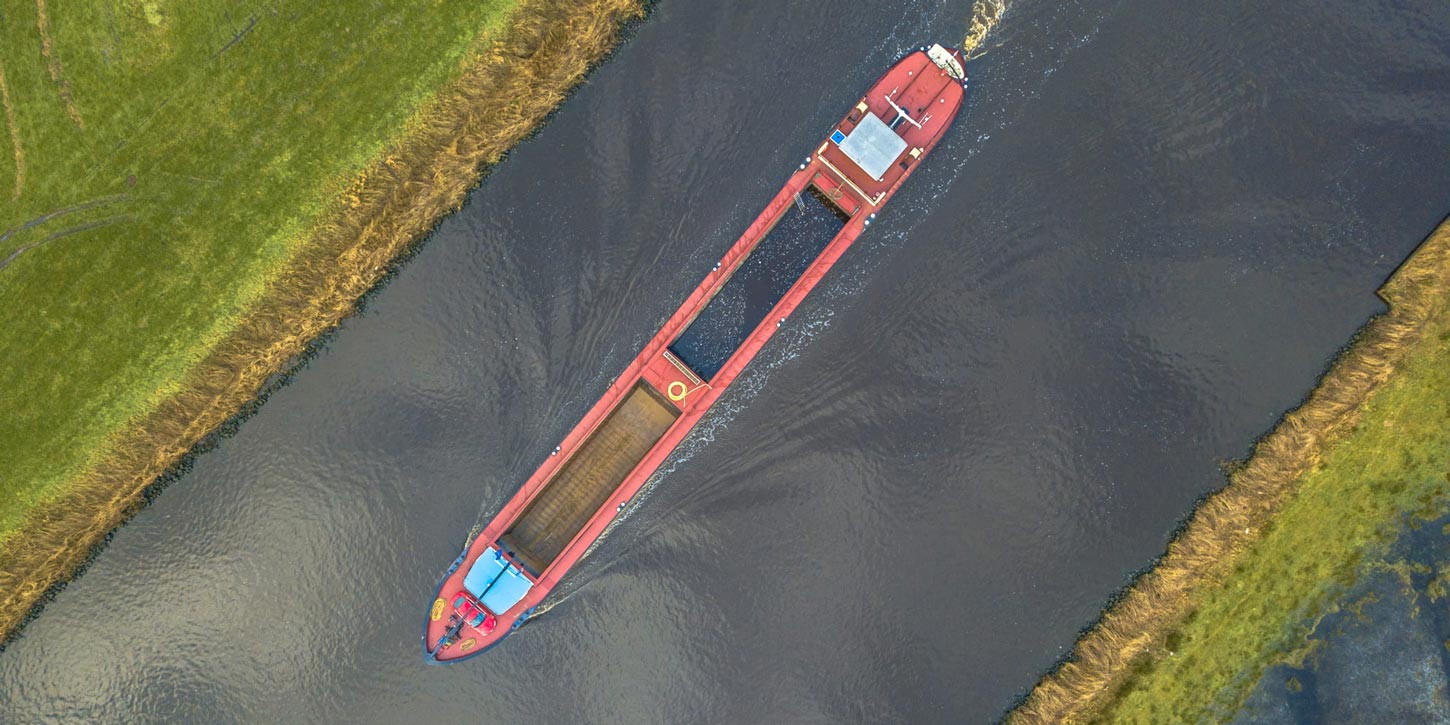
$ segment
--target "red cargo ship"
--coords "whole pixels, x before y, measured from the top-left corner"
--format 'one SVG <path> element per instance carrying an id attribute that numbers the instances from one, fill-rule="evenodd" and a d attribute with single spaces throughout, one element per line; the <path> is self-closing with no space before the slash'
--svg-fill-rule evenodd
<path id="1" fill-rule="evenodd" d="M 966 81 L 960 52 L 936 45 L 909 53 L 881 77 L 835 127 L 701 283 L 501 511 L 449 566 L 425 621 L 423 646 L 429 662 L 455 662 L 484 652 L 520 625 L 582 556 L 866 226 L 946 132 L 963 103 Z"/>

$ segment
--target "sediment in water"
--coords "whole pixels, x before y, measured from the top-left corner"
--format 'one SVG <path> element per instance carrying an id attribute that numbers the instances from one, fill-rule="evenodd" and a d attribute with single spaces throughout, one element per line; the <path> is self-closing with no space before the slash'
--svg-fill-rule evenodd
<path id="1" fill-rule="evenodd" d="M 1006 0 L 976 0 L 973 5 L 971 17 L 968 22 L 968 29 L 961 43 L 960 51 L 968 61 L 979 57 L 986 52 L 981 46 L 986 37 L 999 22 L 1006 9 Z"/>
<path id="2" fill-rule="evenodd" d="M 1388 380 L 1435 314 L 1444 314 L 1450 302 L 1450 222 L 1447 218 L 1378 290 L 1390 310 L 1370 321 L 1338 357 L 1300 407 L 1286 414 L 1271 432 L 1257 442 L 1248 460 L 1230 474 L 1228 486 L 1202 500 L 1156 563 L 1116 596 L 1095 624 L 1082 635 L 1067 658 L 1041 680 L 1007 718 L 1012 723 L 1087 722 L 1104 711 L 1140 663 L 1165 651 L 1165 638 L 1193 611 L 1195 595 L 1222 582 L 1237 556 L 1260 537 L 1271 517 L 1298 491 L 1298 483 L 1359 420 L 1362 403 Z"/>
<path id="3" fill-rule="evenodd" d="M 534 131 L 591 69 L 614 48 L 626 23 L 643 16 L 646 0 L 523 0 L 504 32 L 468 60 L 460 77 L 439 92 L 385 157 L 366 170 L 320 222 L 284 270 L 270 284 L 262 302 L 193 370 L 178 392 L 111 442 L 101 462 L 44 505 L 35 509 L 17 531 L 0 542 L 0 643 L 8 642 L 22 624 L 90 558 L 112 531 L 142 507 L 154 484 L 184 461 L 209 435 L 254 403 L 268 381 L 291 368 L 312 343 L 355 311 L 358 300 L 382 281 L 398 258 L 460 204 L 486 168 Z"/>

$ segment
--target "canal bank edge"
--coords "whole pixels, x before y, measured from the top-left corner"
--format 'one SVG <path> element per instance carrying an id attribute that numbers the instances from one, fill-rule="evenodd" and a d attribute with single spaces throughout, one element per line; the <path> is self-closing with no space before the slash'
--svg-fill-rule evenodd
<path id="1" fill-rule="evenodd" d="M 269 381 L 293 368 L 312 343 L 354 312 L 358 301 L 392 272 L 396 261 L 461 204 L 484 170 L 537 128 L 591 69 L 614 49 L 626 24 L 644 16 L 646 0 L 523 0 L 507 25 L 508 30 L 470 60 L 457 80 L 440 90 L 397 145 L 356 179 L 351 188 L 314 229 L 312 242 L 299 251 L 236 330 L 193 369 L 181 390 L 112 441 L 100 462 L 30 514 L 16 531 L 0 542 L 0 649 L 93 555 L 115 529 L 144 506 L 149 493 L 217 430 L 252 405 Z"/>
<path id="2" fill-rule="evenodd" d="M 1390 379 L 1431 326 L 1450 306 L 1450 221 L 1445 220 L 1390 277 L 1378 292 L 1390 310 L 1371 320 L 1337 358 L 1308 397 L 1256 443 L 1249 459 L 1230 473 L 1228 486 L 1202 499 L 1166 549 L 1166 553 L 1111 601 L 1097 622 L 1084 632 L 1068 656 L 1041 680 L 1006 718 L 1012 723 L 1085 722 L 1103 716 L 1138 670 L 1161 656 L 1171 656 L 1170 637 L 1192 615 L 1200 596 L 1228 580 L 1240 555 L 1264 537 L 1274 516 L 1298 493 L 1303 476 L 1316 469 L 1331 450 L 1357 427 L 1367 400 Z"/>

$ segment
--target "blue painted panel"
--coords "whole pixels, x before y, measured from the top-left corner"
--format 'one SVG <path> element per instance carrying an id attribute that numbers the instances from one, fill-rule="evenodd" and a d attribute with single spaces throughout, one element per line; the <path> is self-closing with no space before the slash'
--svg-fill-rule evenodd
<path id="1" fill-rule="evenodd" d="M 465 577 L 464 586 L 475 598 L 481 597 L 506 568 L 506 564 L 497 550 L 489 547 L 478 559 Z"/>
<path id="2" fill-rule="evenodd" d="M 491 611 L 497 614 L 501 614 L 509 610 L 529 592 L 533 584 L 527 577 L 515 568 L 510 567 L 505 574 L 501 575 L 481 600 L 482 604 Z"/>

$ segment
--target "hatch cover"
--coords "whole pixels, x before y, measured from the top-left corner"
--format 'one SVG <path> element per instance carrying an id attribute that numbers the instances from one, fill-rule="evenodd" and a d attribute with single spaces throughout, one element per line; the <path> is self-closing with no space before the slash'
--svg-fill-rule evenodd
<path id="1" fill-rule="evenodd" d="M 907 147 L 908 143 L 875 115 L 868 112 L 839 146 L 842 151 L 864 171 L 874 179 L 880 181 L 885 173 Z"/>

